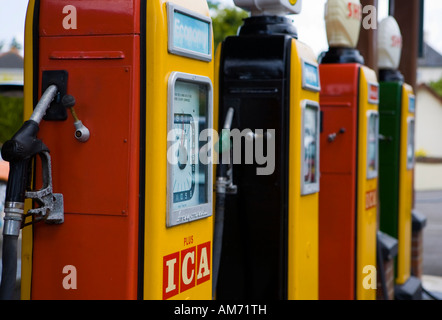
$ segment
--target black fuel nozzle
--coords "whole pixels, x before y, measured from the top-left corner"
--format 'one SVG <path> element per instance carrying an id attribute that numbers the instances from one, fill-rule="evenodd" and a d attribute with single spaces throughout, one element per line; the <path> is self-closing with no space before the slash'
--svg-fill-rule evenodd
<path id="1" fill-rule="evenodd" d="M 50 151 L 42 141 L 37 138 L 37 134 L 39 130 L 39 124 L 57 93 L 57 87 L 53 85 L 46 90 L 41 99 L 35 108 L 30 120 L 26 121 L 15 135 L 9 140 L 5 142 L 1 150 L 2 158 L 10 163 L 10 169 L 6 193 L 5 204 L 5 222 L 3 231 L 3 235 L 18 236 L 22 224 L 24 209 L 24 202 L 26 195 L 26 190 L 30 177 L 29 171 L 32 158 L 38 154 Z"/>
<path id="2" fill-rule="evenodd" d="M 21 214 L 24 202 L 26 189 L 29 181 L 29 169 L 30 163 L 33 157 L 38 154 L 45 151 L 49 151 L 42 141 L 37 138 L 37 134 L 39 130 L 38 124 L 33 119 L 25 122 L 19 130 L 10 140 L 6 141 L 1 150 L 2 158 L 10 163 L 10 169 L 5 201 L 5 212 L 13 208 L 18 214 L 17 209 L 21 208 Z"/>
<path id="3" fill-rule="evenodd" d="M 27 215 L 34 215 L 36 221 L 43 218 L 49 223 L 63 223 L 64 219 L 63 204 L 63 196 L 59 194 L 52 194 L 51 162 L 47 146 L 37 138 L 40 123 L 58 92 L 57 85 L 51 85 L 45 91 L 35 108 L 30 120 L 26 121 L 14 136 L 3 145 L 1 152 L 2 158 L 10 163 L 10 169 L 6 193 L 4 213 L 5 211 L 3 234 L 2 257 L 2 275 L 0 287 L 0 299 L 5 300 L 13 299 L 16 281 L 17 267 L 17 249 L 20 230 L 24 225 L 24 206 L 25 198 L 30 198 L 37 202 L 41 207 L 29 210 Z M 41 157 L 43 169 L 43 189 L 35 191 L 26 191 L 30 180 L 30 171 L 32 160 L 37 154 Z"/>
<path id="4" fill-rule="evenodd" d="M 218 144 L 218 151 L 222 158 L 217 168 L 217 174 L 216 189 L 217 193 L 236 193 L 236 186 L 233 185 L 233 174 L 232 172 L 233 168 L 231 162 L 231 150 L 230 135 L 230 131 L 232 124 L 234 113 L 234 109 L 230 107 L 227 112 L 224 123 L 223 130 L 222 130 Z M 226 154 L 229 158 L 227 163 L 223 163 L 222 159 L 225 159 L 224 154 Z"/>
<path id="5" fill-rule="evenodd" d="M 231 163 L 231 154 L 230 131 L 232 124 L 234 114 L 234 110 L 231 106 L 227 112 L 222 132 L 219 139 L 217 150 L 222 157 L 226 153 L 229 159 L 229 163 L 219 163 L 217 166 L 216 191 L 215 212 L 215 218 L 213 240 L 213 271 L 212 292 L 214 296 L 217 288 L 221 254 L 224 224 L 225 206 L 226 196 L 229 194 L 237 194 L 237 187 L 233 183 L 233 167 Z"/>

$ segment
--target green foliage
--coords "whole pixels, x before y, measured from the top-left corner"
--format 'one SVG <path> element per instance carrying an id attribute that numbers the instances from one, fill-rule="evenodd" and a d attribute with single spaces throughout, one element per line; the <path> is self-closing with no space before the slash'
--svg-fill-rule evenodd
<path id="1" fill-rule="evenodd" d="M 23 97 L 8 97 L 0 95 L 0 146 L 7 140 L 11 138 L 18 130 L 21 126 L 23 122 Z"/>
<path id="2" fill-rule="evenodd" d="M 20 50 L 22 49 L 22 45 L 18 42 L 16 38 L 14 37 L 11 42 L 10 47 L 11 49 L 15 49 Z"/>
<path id="3" fill-rule="evenodd" d="M 214 9 L 214 10 L 218 9 L 219 5 L 219 0 L 208 0 L 208 3 L 209 9 Z"/>
<path id="4" fill-rule="evenodd" d="M 224 8 L 220 6 L 219 1 L 212 0 L 208 2 L 211 10 L 211 14 L 213 23 L 214 41 L 215 48 L 217 48 L 218 44 L 224 40 L 228 36 L 237 34 L 238 28 L 243 24 L 243 19 L 248 17 L 248 13 L 246 11 L 239 9 L 235 7 L 226 7 Z"/>
<path id="5" fill-rule="evenodd" d="M 439 80 L 434 82 L 430 82 L 429 86 L 434 90 L 441 96 L 442 96 L 442 78 L 440 79 Z"/>

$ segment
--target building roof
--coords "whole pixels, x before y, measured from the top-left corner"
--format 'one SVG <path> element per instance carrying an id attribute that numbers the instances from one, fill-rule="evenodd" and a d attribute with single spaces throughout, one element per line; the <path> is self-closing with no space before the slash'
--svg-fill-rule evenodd
<path id="1" fill-rule="evenodd" d="M 13 51 L 9 51 L 0 55 L 0 68 L 2 68 L 23 69 L 24 65 L 24 59 L 17 52 Z"/>
<path id="2" fill-rule="evenodd" d="M 423 51 L 423 58 L 419 58 L 418 61 L 418 66 L 421 67 L 442 67 L 442 55 L 428 44 L 428 43 L 424 42 Z"/>

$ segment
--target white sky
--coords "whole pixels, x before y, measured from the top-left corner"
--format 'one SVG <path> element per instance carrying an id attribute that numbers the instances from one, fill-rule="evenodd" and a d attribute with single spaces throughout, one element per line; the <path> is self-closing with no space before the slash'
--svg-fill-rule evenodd
<path id="1" fill-rule="evenodd" d="M 318 54 L 322 51 L 327 50 L 328 47 L 325 28 L 324 13 L 324 5 L 327 0 L 303 0 L 301 14 L 293 16 L 294 22 L 298 30 L 298 36 L 300 40 L 306 43 Z M 425 0 L 424 25 L 424 30 L 427 42 L 442 54 L 442 0 Z M 379 0 L 378 13 L 380 21 L 388 15 L 388 0 Z M 233 0 L 219 0 L 226 5 L 234 6 Z M 397 6 L 404 0 L 397 0 Z"/>
<path id="2" fill-rule="evenodd" d="M 323 17 L 324 7 L 325 0 L 303 0 L 303 5 L 302 12 L 298 15 L 294 16 L 294 22 L 297 27 L 299 35 L 299 39 L 312 47 L 316 54 L 327 49 L 327 43 L 325 31 L 325 25 Z M 0 41 L 4 42 L 3 50 L 9 49 L 10 41 L 15 37 L 20 43 L 24 43 L 24 23 L 27 5 L 28 0 L 0 0 Z M 424 28 L 427 40 L 429 44 L 442 53 L 442 18 L 442 0 L 425 0 L 425 19 Z M 379 17 L 381 19 L 387 15 L 387 8 L 388 0 L 379 0 Z M 233 6 L 233 0 L 220 0 L 227 5 Z"/>

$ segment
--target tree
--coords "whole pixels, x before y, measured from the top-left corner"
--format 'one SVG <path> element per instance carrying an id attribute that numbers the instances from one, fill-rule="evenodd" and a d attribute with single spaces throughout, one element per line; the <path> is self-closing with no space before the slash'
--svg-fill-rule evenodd
<path id="1" fill-rule="evenodd" d="M 23 97 L 7 97 L 0 94 L 0 146 L 7 140 L 11 138 L 17 131 L 21 126 L 23 122 Z"/>
<path id="2" fill-rule="evenodd" d="M 242 24 L 244 19 L 248 17 L 248 13 L 241 9 L 234 7 L 221 7 L 219 0 L 209 0 L 208 2 L 211 13 L 213 25 L 214 38 L 214 42 L 215 48 L 228 36 L 237 34 L 238 29 Z"/>
<path id="3" fill-rule="evenodd" d="M 429 85 L 434 91 L 441 96 L 442 96 L 442 78 L 440 79 L 439 80 L 434 82 L 430 82 Z"/>
<path id="4" fill-rule="evenodd" d="M 22 45 L 18 42 L 16 38 L 14 37 L 11 42 L 10 47 L 11 49 L 15 49 L 20 50 L 22 49 Z"/>

